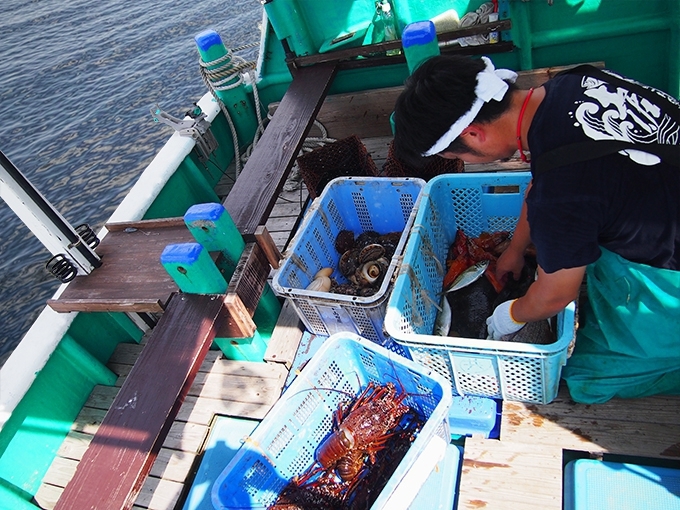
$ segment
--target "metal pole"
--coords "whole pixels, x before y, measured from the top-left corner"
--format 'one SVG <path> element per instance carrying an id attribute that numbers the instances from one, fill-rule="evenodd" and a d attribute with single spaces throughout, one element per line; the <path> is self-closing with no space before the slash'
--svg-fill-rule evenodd
<path id="1" fill-rule="evenodd" d="M 43 196 L 8 158 L 0 150 L 0 196 L 43 244 L 53 255 L 65 253 L 76 264 L 79 274 L 88 274 L 95 268 L 101 266 L 101 261 L 98 255 L 81 238 L 73 228 Z"/>

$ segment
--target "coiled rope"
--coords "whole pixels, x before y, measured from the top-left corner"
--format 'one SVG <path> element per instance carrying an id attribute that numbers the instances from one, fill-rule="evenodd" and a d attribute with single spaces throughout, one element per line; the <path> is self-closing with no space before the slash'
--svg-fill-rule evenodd
<path id="1" fill-rule="evenodd" d="M 256 61 L 247 61 L 233 53 L 258 46 L 260 43 L 252 43 L 231 50 L 227 48 L 227 53 L 222 57 L 213 61 L 206 62 L 199 58 L 200 72 L 203 82 L 216 100 L 230 127 L 234 147 L 235 177 L 238 178 L 242 167 L 248 159 L 264 131 L 265 125 L 261 112 L 261 108 L 257 86 L 257 75 L 255 71 Z M 240 149 L 236 129 L 228 110 L 218 95 L 216 91 L 225 91 L 240 86 L 245 80 L 246 75 L 252 87 L 253 95 L 258 123 L 252 144 L 247 147 L 242 156 Z M 315 119 L 314 124 L 321 132 L 321 137 L 310 137 L 306 138 L 301 149 L 301 153 L 311 151 L 327 143 L 337 141 L 328 137 L 326 128 Z M 266 118 L 268 122 L 273 117 L 268 114 Z"/>

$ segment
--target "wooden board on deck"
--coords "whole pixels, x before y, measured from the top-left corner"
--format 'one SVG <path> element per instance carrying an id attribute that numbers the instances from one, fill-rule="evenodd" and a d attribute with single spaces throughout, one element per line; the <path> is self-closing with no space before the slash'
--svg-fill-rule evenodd
<path id="1" fill-rule="evenodd" d="M 129 223 L 110 224 L 106 225 L 108 232 L 96 250 L 103 264 L 89 275 L 76 277 L 65 289 L 59 297 L 48 301 L 49 306 L 58 312 L 89 311 L 161 312 L 167 304 L 172 294 L 178 291 L 178 287 L 160 263 L 160 255 L 168 244 L 191 242 L 195 242 L 181 217 L 162 220 L 152 220 Z"/>
<path id="2" fill-rule="evenodd" d="M 378 137 L 391 137 L 392 133 L 389 118 L 393 111 L 396 100 L 404 87 L 399 86 L 374 90 L 332 95 L 327 96 L 317 116 L 317 120 L 326 128 L 330 138 L 340 139 L 353 135 L 363 138 Z M 570 65 L 536 69 L 525 71 L 519 71 L 516 83 L 519 88 L 526 89 L 539 86 L 560 72 L 574 66 Z M 272 103 L 269 108 L 270 113 L 277 110 L 278 103 Z M 594 66 L 600 68 L 604 67 L 604 62 L 592 62 Z M 311 133 L 318 136 L 318 132 L 315 130 Z"/>
<path id="3" fill-rule="evenodd" d="M 459 510 L 506 510 L 562 510 L 563 465 L 565 461 L 565 450 L 581 451 L 585 455 L 612 454 L 680 462 L 680 396 L 658 396 L 641 399 L 614 399 L 604 404 L 586 405 L 572 402 L 566 386 L 562 386 L 556 399 L 551 404 L 541 405 L 505 401 L 503 405 L 500 439 L 466 438 L 458 504 Z"/>
<path id="4" fill-rule="evenodd" d="M 243 170 L 242 174 L 223 203 L 240 232 L 246 237 L 253 235 L 257 227 L 265 222 L 290 171 L 318 112 L 337 71 L 336 65 L 331 63 L 297 70 L 293 80 L 282 99 L 278 110 L 268 125 Z"/>
<path id="5" fill-rule="evenodd" d="M 134 501 L 164 441 L 173 438 L 176 425 L 171 425 L 219 328 L 224 303 L 214 296 L 183 295 L 171 301 L 167 311 L 151 334 L 142 352 L 101 423 L 92 442 L 81 459 L 75 474 L 66 487 L 55 508 L 70 510 L 101 507 L 126 508 Z M 194 436 L 183 430 L 178 443 L 191 442 Z"/>
<path id="6" fill-rule="evenodd" d="M 195 469 L 215 415 L 237 416 L 258 420 L 263 418 L 280 395 L 288 374 L 286 361 L 296 349 L 295 338 L 302 335 L 298 319 L 293 310 L 285 305 L 270 342 L 269 356 L 277 362 L 247 362 L 227 360 L 218 349 L 208 351 L 182 404 L 132 508 L 159 510 L 166 510 L 174 506 L 186 490 L 186 483 Z M 104 417 L 104 412 L 111 407 L 132 368 L 148 342 L 146 337 L 141 344 L 119 344 L 106 365 L 120 376 L 115 387 L 95 386 L 84 408 L 76 419 L 73 428 L 62 445 L 36 496 L 36 500 L 44 509 L 53 509 L 76 470 Z"/>
<path id="7" fill-rule="evenodd" d="M 273 337 L 265 353 L 264 360 L 274 362 L 283 363 L 289 371 L 290 370 L 303 334 L 303 327 L 300 319 L 296 311 L 288 299 L 283 306 L 276 326 L 277 330 L 277 335 Z"/>

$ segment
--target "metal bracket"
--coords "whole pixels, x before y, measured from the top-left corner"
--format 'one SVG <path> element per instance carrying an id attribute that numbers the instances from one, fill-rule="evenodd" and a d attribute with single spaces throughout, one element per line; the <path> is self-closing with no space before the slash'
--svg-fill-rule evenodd
<path id="1" fill-rule="evenodd" d="M 195 140 L 200 162 L 206 162 L 219 145 L 210 129 L 211 125 L 206 119 L 206 115 L 201 111 L 200 107 L 196 106 L 193 111 L 187 112 L 188 119 L 180 119 L 173 116 L 162 110 L 157 104 L 155 109 L 151 108 L 150 111 L 154 121 L 170 126 L 182 136 L 188 136 Z"/>

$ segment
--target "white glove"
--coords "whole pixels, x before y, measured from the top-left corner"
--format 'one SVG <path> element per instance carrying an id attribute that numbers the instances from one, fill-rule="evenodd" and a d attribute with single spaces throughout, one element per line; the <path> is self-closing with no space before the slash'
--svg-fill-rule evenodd
<path id="1" fill-rule="evenodd" d="M 504 336 L 514 333 L 521 329 L 526 324 L 523 322 L 518 322 L 513 319 L 511 312 L 511 308 L 516 299 L 504 302 L 498 306 L 496 308 L 491 316 L 486 321 L 488 329 L 488 339 L 499 340 Z"/>

